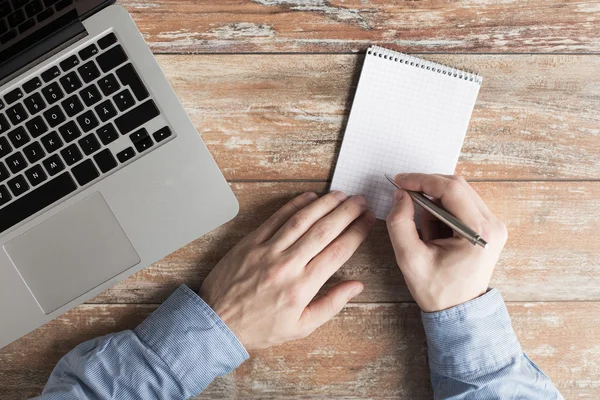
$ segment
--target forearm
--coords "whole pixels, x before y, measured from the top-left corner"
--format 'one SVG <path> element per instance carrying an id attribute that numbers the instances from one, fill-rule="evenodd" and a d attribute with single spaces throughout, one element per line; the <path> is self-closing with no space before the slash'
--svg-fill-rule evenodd
<path id="1" fill-rule="evenodd" d="M 183 285 L 158 309 L 134 330 L 120 332 L 91 340 L 80 345 L 63 357 L 53 371 L 40 399 L 103 399 L 107 398 L 134 399 L 160 398 L 165 399 L 184 399 L 199 393 L 216 377 L 227 373 L 241 364 L 249 355 L 233 334 L 212 310 L 196 294 Z"/>
<path id="2" fill-rule="evenodd" d="M 539 399 L 562 399 L 561 395 L 548 378 L 535 364 L 526 357 L 512 328 L 510 318 L 499 292 L 493 289 L 481 297 L 444 311 L 432 313 L 422 313 L 422 318 L 427 336 L 432 385 L 436 399 L 499 399 L 516 398 Z"/>

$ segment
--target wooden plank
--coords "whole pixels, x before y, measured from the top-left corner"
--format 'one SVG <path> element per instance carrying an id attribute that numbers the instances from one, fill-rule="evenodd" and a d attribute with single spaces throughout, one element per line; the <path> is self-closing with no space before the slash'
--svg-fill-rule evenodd
<path id="1" fill-rule="evenodd" d="M 348 0 L 218 0 L 122 0 L 122 4 L 129 10 L 153 50 L 159 52 L 348 52 L 362 50 L 373 42 L 404 51 L 421 52 L 599 52 L 600 38 L 596 28 L 600 20 L 600 7 L 598 1 L 553 0 L 513 1 L 473 0 L 456 2 L 427 0 L 422 1 Z"/>
<path id="2" fill-rule="evenodd" d="M 307 339 L 252 353 L 252 358 L 232 374 L 216 380 L 199 398 L 254 399 L 366 398 L 431 399 L 424 334 L 416 306 L 408 304 L 354 304 Z M 568 303 L 511 303 L 509 307 L 515 329 L 524 350 L 548 375 L 566 398 L 600 398 L 600 354 L 597 343 L 597 334 L 600 330 L 600 303 Z M 82 341 L 112 332 L 134 327 L 156 307 L 145 305 L 84 305 L 73 310 L 0 351 L 0 385 L 3 389 L 3 398 L 28 398 L 39 393 L 58 359 Z"/>
<path id="3" fill-rule="evenodd" d="M 363 57 L 350 55 L 290 55 L 274 56 L 252 55 L 198 55 L 194 56 L 160 56 L 159 61 L 196 126 L 228 179 L 233 180 L 280 180 L 291 179 L 326 180 L 331 178 Z M 485 77 L 457 169 L 460 173 L 475 179 L 526 179 L 530 180 L 565 179 L 596 179 L 600 174 L 599 120 L 596 110 L 600 109 L 600 98 L 597 94 L 600 83 L 600 56 L 524 55 L 427 55 L 428 59 L 478 71 Z"/>
<path id="4" fill-rule="evenodd" d="M 600 247 L 594 244 L 600 242 L 600 182 L 480 182 L 473 185 L 495 213 L 507 224 L 511 236 L 496 269 L 492 284 L 501 290 L 506 299 L 516 301 L 600 300 Z M 310 190 L 321 192 L 326 190 L 326 183 L 237 183 L 232 185 L 241 205 L 240 215 L 228 224 L 199 239 L 110 289 L 91 301 L 93 303 L 160 303 L 179 285 L 184 283 L 195 289 L 199 288 L 203 279 L 223 255 L 239 240 L 258 226 L 286 201 L 296 194 Z M 356 300 L 360 302 L 391 302 L 411 300 L 397 267 L 384 223 L 379 221 L 372 234 L 348 263 L 332 278 L 332 283 L 345 279 L 358 279 L 365 283 L 365 291 Z"/>

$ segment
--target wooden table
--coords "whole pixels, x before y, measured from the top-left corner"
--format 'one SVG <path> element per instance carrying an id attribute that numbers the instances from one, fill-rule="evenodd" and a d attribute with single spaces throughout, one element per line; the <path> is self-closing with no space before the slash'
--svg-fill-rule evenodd
<path id="1" fill-rule="evenodd" d="M 15 399 L 39 394 L 57 360 L 80 342 L 106 333 L 135 327 L 181 283 L 197 289 L 210 269 L 229 248 L 292 196 L 305 190 L 327 191 L 366 47 L 374 43 L 479 72 L 485 77 L 457 171 L 468 179 L 493 210 L 507 223 L 511 235 L 492 281 L 503 293 L 524 350 L 550 377 L 566 398 L 600 399 L 600 79 L 600 1 L 555 0 L 508 1 L 261 0 L 127 0 L 122 3 L 130 11 L 203 138 L 238 196 L 242 209 L 235 220 L 187 246 L 0 351 L 0 398 Z M 307 339 L 252 354 L 252 358 L 232 374 L 216 380 L 199 398 L 255 399 L 282 398 L 374 398 L 431 399 L 424 335 L 418 314 L 395 264 L 384 224 L 379 222 L 370 238 L 332 280 L 361 279 L 366 290 L 336 318 Z"/>

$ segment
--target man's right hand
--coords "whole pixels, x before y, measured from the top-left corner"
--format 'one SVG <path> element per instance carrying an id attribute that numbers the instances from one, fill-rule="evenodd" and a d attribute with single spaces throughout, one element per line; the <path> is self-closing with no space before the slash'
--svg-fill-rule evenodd
<path id="1" fill-rule="evenodd" d="M 466 240 L 455 235 L 437 219 L 426 212 L 422 213 L 419 220 L 423 241 L 419 237 L 414 219 L 414 206 L 411 197 L 403 190 L 398 190 L 395 194 L 393 207 L 387 219 L 387 224 L 397 260 L 411 294 L 421 309 L 426 312 L 434 312 L 449 308 L 476 298 L 487 291 L 493 270 L 507 239 L 507 230 L 504 224 L 493 215 L 476 192 L 462 177 L 419 174 L 397 175 L 395 181 L 402 188 L 427 194 L 462 221 L 481 235 L 488 243 L 487 249 L 476 246 Z"/>

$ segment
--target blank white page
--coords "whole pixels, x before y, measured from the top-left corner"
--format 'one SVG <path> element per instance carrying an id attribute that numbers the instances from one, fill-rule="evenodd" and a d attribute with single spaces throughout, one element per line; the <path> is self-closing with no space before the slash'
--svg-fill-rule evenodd
<path id="1" fill-rule="evenodd" d="M 390 211 L 395 188 L 385 179 L 384 174 L 394 175 L 398 173 L 419 172 L 453 174 L 457 162 L 482 80 L 480 76 L 372 45 L 367 53 L 332 181 L 331 190 L 340 190 L 349 195 L 364 195 L 378 219 L 385 219 Z"/>

